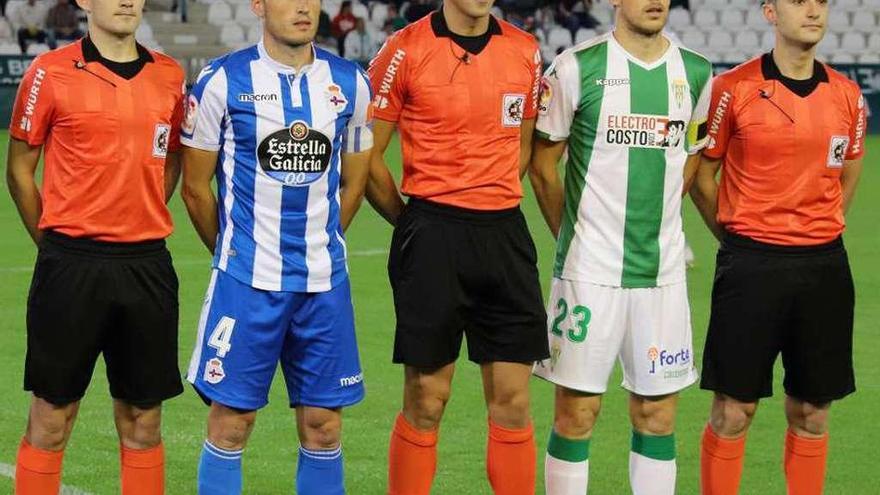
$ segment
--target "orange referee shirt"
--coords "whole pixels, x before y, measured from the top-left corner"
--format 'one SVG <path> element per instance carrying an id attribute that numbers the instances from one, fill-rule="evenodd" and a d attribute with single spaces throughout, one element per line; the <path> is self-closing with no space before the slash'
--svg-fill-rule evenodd
<path id="1" fill-rule="evenodd" d="M 164 170 L 166 154 L 179 149 L 179 127 L 183 112 L 184 76 L 182 68 L 171 58 L 138 46 L 139 55 L 147 60 L 138 74 L 128 80 L 109 70 L 82 49 L 84 40 L 39 56 L 31 64 L 20 85 L 10 124 L 10 136 L 34 146 L 44 146 L 44 168 L 42 188 L 42 215 L 39 222 L 40 230 L 54 230 L 73 237 L 84 237 L 113 242 L 130 242 L 166 238 L 173 230 L 172 220 L 165 203 Z"/>
<path id="2" fill-rule="evenodd" d="M 521 143 L 520 130 L 523 121 L 537 116 L 537 96 L 541 65 L 538 43 L 532 36 L 505 22 L 490 18 L 490 41 L 478 54 L 468 53 L 455 42 L 441 12 L 436 12 L 408 26 L 390 37 L 370 66 L 369 73 L 375 96 L 373 109 L 375 118 L 397 123 L 402 143 L 403 167 L 402 191 L 405 195 L 470 209 L 497 210 L 517 206 L 522 196 L 519 172 Z"/>
<path id="3" fill-rule="evenodd" d="M 830 242 L 841 235 L 845 228 L 840 177 L 845 162 L 863 156 L 866 125 L 865 103 L 857 84 L 824 64 L 815 62 L 813 79 L 806 81 L 785 80 L 769 53 L 765 54 L 718 76 L 714 81 L 709 126 L 709 143 L 703 154 L 711 159 L 722 159 L 717 221 L 727 230 L 766 243 L 784 245 L 814 245 Z"/>

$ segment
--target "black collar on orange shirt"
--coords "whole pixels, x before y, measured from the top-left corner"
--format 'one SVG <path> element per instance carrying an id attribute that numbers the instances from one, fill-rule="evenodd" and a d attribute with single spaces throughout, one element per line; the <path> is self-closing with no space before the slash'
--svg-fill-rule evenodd
<path id="1" fill-rule="evenodd" d="M 476 36 L 464 36 L 453 33 L 449 28 L 446 20 L 441 10 L 431 13 L 431 26 L 436 37 L 447 37 L 468 53 L 475 55 L 479 54 L 488 44 L 492 36 L 502 34 L 502 29 L 495 17 L 490 15 L 488 29 L 486 33 Z"/>
<path id="2" fill-rule="evenodd" d="M 772 51 L 762 56 L 761 65 L 763 77 L 767 80 L 778 80 L 787 88 L 794 93 L 801 97 L 809 96 L 818 86 L 822 82 L 829 82 L 828 75 L 823 65 L 819 62 L 814 60 L 813 74 L 811 78 L 804 80 L 798 80 L 789 78 L 783 75 L 773 59 Z"/>
<path id="3" fill-rule="evenodd" d="M 138 59 L 128 62 L 117 62 L 104 58 L 100 53 L 88 35 L 82 39 L 82 51 L 85 62 L 98 62 L 117 75 L 127 80 L 134 78 L 143 68 L 146 64 L 154 62 L 154 58 L 145 47 L 139 44 L 137 45 Z"/>

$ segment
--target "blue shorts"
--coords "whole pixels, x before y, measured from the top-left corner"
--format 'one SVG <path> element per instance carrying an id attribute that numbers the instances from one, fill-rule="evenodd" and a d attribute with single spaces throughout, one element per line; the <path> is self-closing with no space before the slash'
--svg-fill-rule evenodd
<path id="1" fill-rule="evenodd" d="M 236 409 L 255 410 L 268 404 L 268 392 L 279 361 L 285 378 L 291 407 L 302 405 L 336 409 L 362 401 L 364 395 L 363 376 L 359 360 L 354 325 L 349 279 L 327 292 L 317 293 L 280 292 L 256 289 L 215 268 L 209 285 L 199 324 L 197 340 L 190 364 L 187 379 L 204 398 Z"/>

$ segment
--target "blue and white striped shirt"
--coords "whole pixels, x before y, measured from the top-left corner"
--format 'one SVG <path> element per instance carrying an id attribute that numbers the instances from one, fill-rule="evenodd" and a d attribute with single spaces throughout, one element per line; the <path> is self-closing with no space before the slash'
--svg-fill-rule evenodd
<path id="1" fill-rule="evenodd" d="M 258 289 L 277 291 L 306 292 L 327 292 L 347 277 L 346 250 L 340 220 L 340 187 L 341 153 L 364 152 L 372 147 L 372 134 L 368 111 L 372 95 L 367 77 L 356 64 L 314 47 L 314 62 L 298 71 L 271 59 L 261 44 L 217 58 L 202 70 L 188 98 L 181 140 L 186 146 L 218 153 L 217 174 L 219 230 L 213 266 Z"/>

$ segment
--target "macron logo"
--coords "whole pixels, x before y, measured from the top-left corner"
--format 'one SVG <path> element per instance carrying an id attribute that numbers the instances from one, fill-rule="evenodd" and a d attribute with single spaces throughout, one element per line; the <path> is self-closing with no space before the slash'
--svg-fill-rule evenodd
<path id="1" fill-rule="evenodd" d="M 363 380 L 363 374 L 362 372 L 355 375 L 349 377 L 345 377 L 340 379 L 340 387 L 347 387 L 355 385 L 361 383 Z"/>

